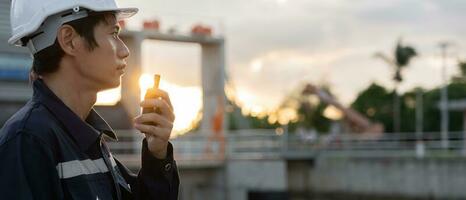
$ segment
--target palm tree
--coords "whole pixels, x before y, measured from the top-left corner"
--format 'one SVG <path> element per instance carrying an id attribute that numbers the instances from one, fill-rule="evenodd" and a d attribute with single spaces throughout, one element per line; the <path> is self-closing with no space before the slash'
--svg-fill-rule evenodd
<path id="1" fill-rule="evenodd" d="M 394 92 L 394 103 L 393 122 L 394 120 L 393 129 L 394 132 L 400 132 L 400 124 L 401 120 L 400 111 L 400 103 L 397 91 L 399 85 L 403 80 L 402 73 L 402 69 L 408 66 L 411 59 L 417 55 L 416 51 L 412 46 L 403 45 L 400 38 L 397 43 L 393 57 L 390 57 L 380 52 L 375 53 L 375 57 L 381 59 L 394 68 L 395 72 L 393 78 L 395 83 Z"/>
<path id="2" fill-rule="evenodd" d="M 459 83 L 466 83 L 466 60 L 458 60 L 458 64 L 457 65 L 460 72 L 459 75 L 457 75 L 452 78 L 452 82 Z"/>

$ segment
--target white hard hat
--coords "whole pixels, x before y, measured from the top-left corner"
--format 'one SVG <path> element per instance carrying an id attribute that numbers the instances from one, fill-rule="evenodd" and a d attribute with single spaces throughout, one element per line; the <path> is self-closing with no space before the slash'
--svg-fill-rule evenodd
<path id="1" fill-rule="evenodd" d="M 89 16 L 87 10 L 98 12 L 108 11 L 112 11 L 116 13 L 117 19 L 122 19 L 130 17 L 138 12 L 138 8 L 119 8 L 115 0 L 12 0 L 10 16 L 11 28 L 12 37 L 8 41 L 8 43 L 20 46 L 28 46 L 32 54 L 52 45 L 55 41 L 58 28 L 65 23 Z M 23 44 L 21 38 L 35 36 L 27 44 Z"/>

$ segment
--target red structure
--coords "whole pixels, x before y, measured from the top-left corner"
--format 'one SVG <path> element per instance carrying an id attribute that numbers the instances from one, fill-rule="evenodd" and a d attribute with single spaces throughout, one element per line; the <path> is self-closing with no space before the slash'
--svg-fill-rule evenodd
<path id="1" fill-rule="evenodd" d="M 157 20 L 147 20 L 143 22 L 143 28 L 146 30 L 157 30 L 157 32 L 160 28 L 160 22 Z"/>
<path id="2" fill-rule="evenodd" d="M 211 36 L 212 34 L 212 28 L 207 26 L 205 26 L 201 24 L 197 24 L 192 27 L 191 32 L 194 35 L 202 35 Z"/>

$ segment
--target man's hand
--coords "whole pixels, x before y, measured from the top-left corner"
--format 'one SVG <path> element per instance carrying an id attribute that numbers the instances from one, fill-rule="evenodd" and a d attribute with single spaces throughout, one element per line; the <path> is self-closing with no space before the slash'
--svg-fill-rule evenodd
<path id="1" fill-rule="evenodd" d="M 140 131 L 145 134 L 148 145 L 149 150 L 153 156 L 159 159 L 165 159 L 167 155 L 168 140 L 169 140 L 173 127 L 173 123 L 175 119 L 172 105 L 169 97 L 167 92 L 159 89 L 155 89 L 156 98 L 152 99 L 147 99 L 141 102 L 141 107 L 148 107 L 153 108 L 159 112 L 155 113 L 146 113 L 140 115 L 134 119 L 134 127 Z"/>

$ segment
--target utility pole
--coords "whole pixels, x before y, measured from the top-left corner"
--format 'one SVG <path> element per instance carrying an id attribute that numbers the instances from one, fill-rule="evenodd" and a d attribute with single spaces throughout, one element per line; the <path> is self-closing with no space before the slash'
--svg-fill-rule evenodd
<path id="1" fill-rule="evenodd" d="M 423 92 L 421 88 L 417 88 L 419 89 L 416 89 L 416 154 L 418 158 L 420 158 L 424 157 L 425 153 L 425 148 L 423 138 Z"/>
<path id="2" fill-rule="evenodd" d="M 394 120 L 393 127 L 393 132 L 396 133 L 400 133 L 400 126 L 401 122 L 400 117 L 401 119 L 400 97 L 398 94 L 398 92 L 399 82 L 394 83 L 396 84 L 394 91 L 393 100 L 394 104 L 393 109 L 393 122 Z"/>
<path id="3" fill-rule="evenodd" d="M 448 134 L 448 126 L 449 122 L 448 109 L 448 90 L 447 65 L 446 60 L 447 54 L 447 50 L 448 48 L 451 44 L 447 42 L 441 42 L 440 45 L 441 50 L 442 54 L 442 74 L 443 86 L 441 90 L 441 104 L 440 102 L 441 108 L 441 137 L 442 141 L 441 143 L 443 148 L 446 149 L 449 147 Z"/>
<path id="4" fill-rule="evenodd" d="M 419 137 L 421 137 L 423 133 L 423 91 L 421 88 L 417 88 L 416 91 L 416 133 L 417 133 Z"/>

